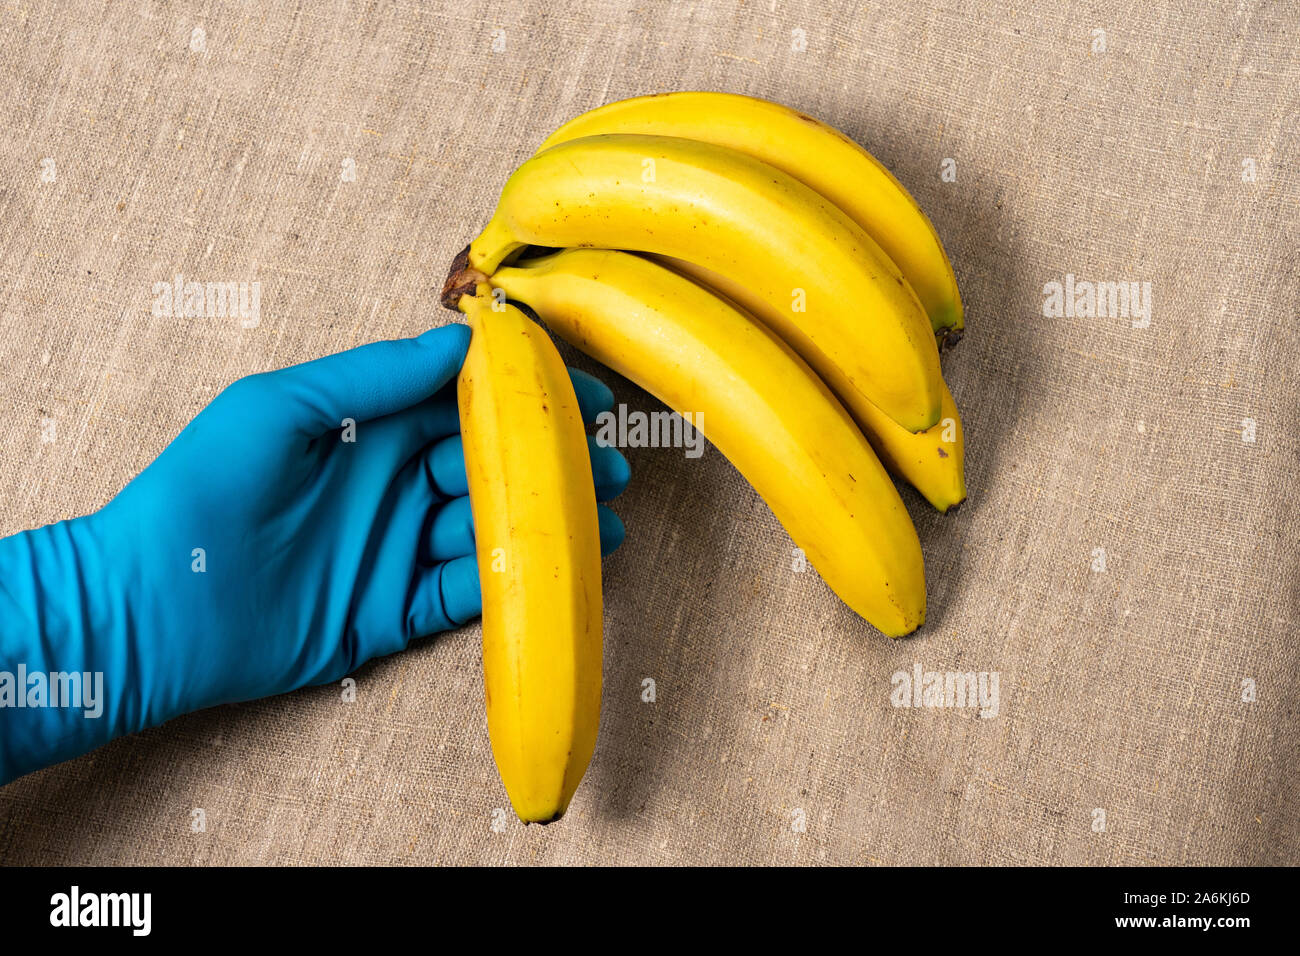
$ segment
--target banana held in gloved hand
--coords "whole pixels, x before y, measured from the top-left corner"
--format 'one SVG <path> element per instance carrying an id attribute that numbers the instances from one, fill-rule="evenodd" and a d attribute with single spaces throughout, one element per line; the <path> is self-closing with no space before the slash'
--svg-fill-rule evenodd
<path id="1" fill-rule="evenodd" d="M 579 403 L 559 355 L 545 331 L 512 306 L 497 302 L 485 286 L 477 296 L 464 295 L 458 303 L 474 332 L 458 386 L 466 469 L 477 534 L 477 549 L 483 598 L 483 661 L 488 727 L 496 764 L 515 811 L 524 822 L 548 823 L 561 817 L 586 769 L 597 739 L 602 681 L 602 606 L 598 513 Z"/>
<path id="2" fill-rule="evenodd" d="M 456 398 L 450 385 L 469 348 L 470 330 L 453 324 L 411 339 L 376 343 L 293 367 L 244 378 L 232 384 L 195 418 L 157 459 L 102 510 L 0 541 L 0 783 L 190 711 L 339 680 L 373 658 L 399 651 L 413 639 L 458 626 L 480 613 L 481 595 Z M 568 472 L 592 505 L 620 493 L 628 479 L 628 465 L 616 449 L 571 446 Z M 556 374 L 589 421 L 614 403 L 608 388 L 576 370 L 571 387 L 562 367 Z M 617 518 L 603 509 L 600 525 L 606 551 L 618 545 L 623 533 Z M 524 443 L 536 422 L 521 419 L 513 425 L 513 438 Z"/>

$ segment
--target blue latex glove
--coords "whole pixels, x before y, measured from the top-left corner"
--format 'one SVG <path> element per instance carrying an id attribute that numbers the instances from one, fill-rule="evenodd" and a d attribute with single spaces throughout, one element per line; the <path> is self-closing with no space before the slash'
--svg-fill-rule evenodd
<path id="1" fill-rule="evenodd" d="M 453 379 L 467 354 L 469 330 L 453 324 L 411 339 L 376 343 L 298 366 L 241 379 L 222 392 L 150 466 L 99 512 L 0 540 L 0 783 L 190 711 L 339 680 L 369 659 L 402 650 L 413 639 L 456 627 L 481 613 L 481 602 Z M 102 674 L 101 715 L 86 716 L 95 707 L 16 707 L 16 693 L 34 702 L 32 674 Z M 598 499 L 608 500 L 626 487 L 629 465 L 616 450 L 597 446 L 590 442 Z M 587 421 L 614 403 L 608 387 L 573 369 L 575 389 Z M 602 550 L 617 548 L 624 531 L 615 514 L 600 506 Z M 18 687 L 21 666 L 29 677 Z"/>

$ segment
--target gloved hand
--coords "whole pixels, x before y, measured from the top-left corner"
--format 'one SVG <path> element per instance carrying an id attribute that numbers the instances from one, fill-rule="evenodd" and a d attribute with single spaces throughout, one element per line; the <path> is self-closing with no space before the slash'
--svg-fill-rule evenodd
<path id="1" fill-rule="evenodd" d="M 190 711 L 338 680 L 369 659 L 404 649 L 411 640 L 461 625 L 481 612 L 481 604 L 454 383 L 468 346 L 468 327 L 452 324 L 411 339 L 376 343 L 302 365 L 237 380 L 198 415 L 157 459 L 100 512 L 0 540 L 0 783 Z M 621 453 L 589 442 L 598 499 L 609 500 L 625 488 L 630 470 Z M 574 386 L 586 420 L 613 406 L 613 394 L 599 381 L 573 369 Z M 103 674 L 100 700 L 53 707 L 72 685 L 50 674 L 81 674 L 82 694 L 94 695 L 95 674 Z M 606 553 L 621 544 L 624 529 L 615 514 L 600 506 L 601 540 Z M 33 683 L 45 683 L 44 706 L 33 707 Z"/>

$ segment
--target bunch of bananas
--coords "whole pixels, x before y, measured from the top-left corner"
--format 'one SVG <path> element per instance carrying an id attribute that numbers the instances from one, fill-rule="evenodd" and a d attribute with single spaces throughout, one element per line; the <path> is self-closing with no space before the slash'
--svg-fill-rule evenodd
<path id="1" fill-rule="evenodd" d="M 488 227 L 454 260 L 443 289 L 443 304 L 466 313 L 475 332 L 459 385 L 464 440 L 483 594 L 483 642 L 488 721 L 495 759 L 515 810 L 524 821 L 548 822 L 562 815 L 590 759 L 599 717 L 601 662 L 600 557 L 595 502 L 577 401 L 550 338 L 511 302 L 522 303 L 563 339 L 691 418 L 752 484 L 831 588 L 857 613 L 891 638 L 909 634 L 926 618 L 923 558 L 914 526 L 885 468 L 915 486 L 940 512 L 965 499 L 961 420 L 940 372 L 940 349 L 962 335 L 962 307 L 950 263 L 930 222 L 901 184 L 866 151 L 829 125 L 777 104 L 740 95 L 688 92 L 630 99 L 595 109 L 567 123 L 509 178 Z"/>

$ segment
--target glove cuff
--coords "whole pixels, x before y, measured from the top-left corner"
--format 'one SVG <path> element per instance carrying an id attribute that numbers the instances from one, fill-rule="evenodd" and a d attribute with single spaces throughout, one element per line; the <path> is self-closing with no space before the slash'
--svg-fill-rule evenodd
<path id="1" fill-rule="evenodd" d="M 117 574 L 112 555 L 104 552 L 93 515 L 61 522 L 0 540 L 0 784 L 47 765 L 74 757 L 134 729 L 133 716 L 121 703 L 134 697 L 127 689 L 135 674 L 125 624 L 130 618 L 121 589 L 113 584 Z"/>

